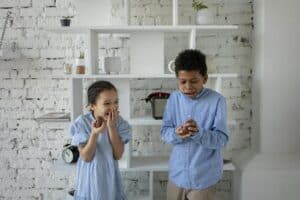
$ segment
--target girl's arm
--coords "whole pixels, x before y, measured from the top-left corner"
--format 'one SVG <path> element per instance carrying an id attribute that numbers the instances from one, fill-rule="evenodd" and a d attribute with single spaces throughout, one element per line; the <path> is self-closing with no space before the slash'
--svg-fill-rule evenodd
<path id="1" fill-rule="evenodd" d="M 87 144 L 86 144 L 83 146 L 79 146 L 79 150 L 80 156 L 85 162 L 91 162 L 94 156 L 96 150 L 97 140 L 99 134 L 104 133 L 105 128 L 106 130 L 106 125 L 104 122 L 98 129 L 96 126 L 96 122 L 95 120 L 92 124 L 92 131 L 88 140 Z"/>
<path id="2" fill-rule="evenodd" d="M 109 128 L 109 131 L 110 139 L 113 151 L 113 155 L 115 160 L 120 160 L 123 154 L 124 150 L 124 145 L 117 131 L 117 128 L 115 127 L 111 128 Z"/>
<path id="3" fill-rule="evenodd" d="M 116 160 L 120 160 L 123 154 L 124 150 L 124 145 L 118 133 L 117 126 L 116 128 L 116 123 L 118 115 L 118 111 L 115 109 L 114 108 L 112 112 L 110 112 L 109 117 L 107 123 L 108 128 L 109 132 L 110 139 L 112 147 L 114 159 Z"/>

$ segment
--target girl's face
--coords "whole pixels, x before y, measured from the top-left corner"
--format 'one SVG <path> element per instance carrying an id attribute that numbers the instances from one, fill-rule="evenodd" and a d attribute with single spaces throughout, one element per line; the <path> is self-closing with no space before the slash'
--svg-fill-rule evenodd
<path id="1" fill-rule="evenodd" d="M 113 109 L 118 110 L 118 95 L 116 91 L 112 89 L 113 90 L 105 90 L 100 93 L 97 98 L 95 104 L 92 104 L 91 106 L 91 110 L 93 110 L 95 118 L 99 117 L 103 117 L 105 121 L 106 119 L 107 121 L 109 113 L 112 112 Z"/>

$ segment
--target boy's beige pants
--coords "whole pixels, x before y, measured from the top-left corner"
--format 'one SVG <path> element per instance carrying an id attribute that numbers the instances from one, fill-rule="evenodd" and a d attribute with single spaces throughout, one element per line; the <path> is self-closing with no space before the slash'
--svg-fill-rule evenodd
<path id="1" fill-rule="evenodd" d="M 214 185 L 208 188 L 201 190 L 197 190 L 185 189 L 177 187 L 175 184 L 171 183 L 171 181 L 168 181 L 167 190 L 167 200 L 214 200 L 214 198 L 216 191 L 216 185 Z"/>

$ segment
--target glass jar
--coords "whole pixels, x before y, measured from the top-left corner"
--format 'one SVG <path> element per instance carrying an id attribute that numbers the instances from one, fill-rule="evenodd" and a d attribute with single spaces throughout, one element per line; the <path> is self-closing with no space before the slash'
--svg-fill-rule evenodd
<path id="1" fill-rule="evenodd" d="M 64 66 L 64 74 L 72 74 L 72 65 L 68 63 L 65 63 Z"/>
<path id="2" fill-rule="evenodd" d="M 77 60 L 76 58 L 75 65 L 75 73 L 78 74 L 85 74 L 85 60 L 83 59 L 78 58 Z"/>

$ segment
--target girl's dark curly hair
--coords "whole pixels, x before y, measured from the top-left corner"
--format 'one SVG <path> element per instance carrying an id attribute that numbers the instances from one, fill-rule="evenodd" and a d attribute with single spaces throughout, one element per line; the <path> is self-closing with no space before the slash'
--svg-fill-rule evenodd
<path id="1" fill-rule="evenodd" d="M 88 105 L 91 105 L 96 103 L 97 98 L 100 94 L 102 92 L 106 90 L 113 90 L 117 92 L 117 90 L 115 86 L 111 83 L 107 81 L 97 81 L 95 82 L 89 86 L 87 93 L 88 99 Z"/>

